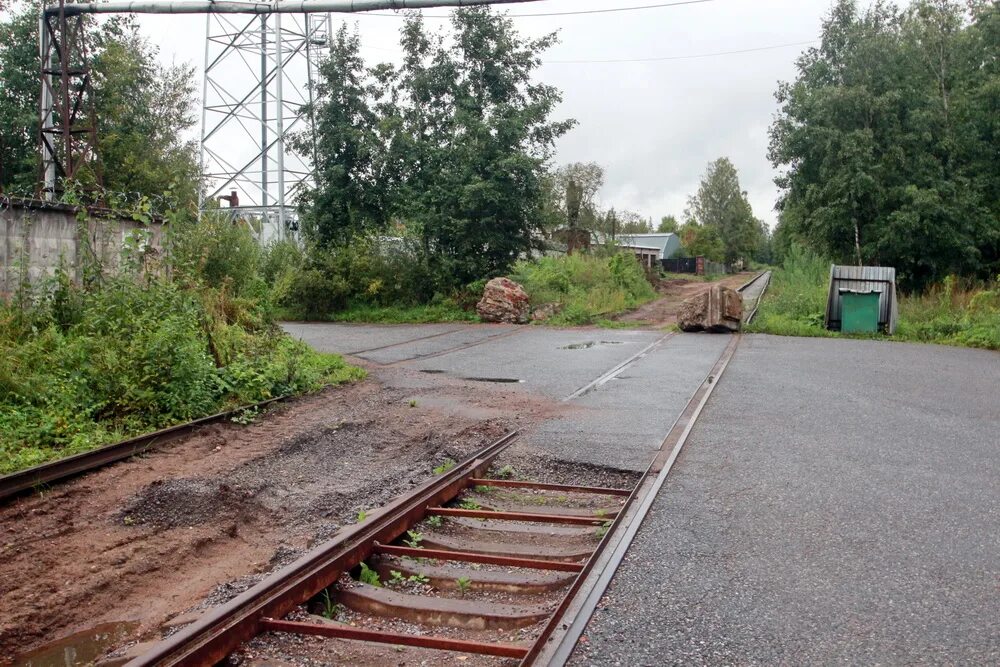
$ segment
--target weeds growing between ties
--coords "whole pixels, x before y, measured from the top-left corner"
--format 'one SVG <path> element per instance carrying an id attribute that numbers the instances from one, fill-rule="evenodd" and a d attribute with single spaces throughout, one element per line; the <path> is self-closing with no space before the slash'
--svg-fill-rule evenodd
<path id="1" fill-rule="evenodd" d="M 237 406 L 280 396 L 313 391 L 325 385 L 364 377 L 362 370 L 348 366 L 336 355 L 319 354 L 284 334 L 275 322 L 272 292 L 263 276 L 268 254 L 261 250 L 247 227 L 219 217 L 208 216 L 198 225 L 175 212 L 167 222 L 164 246 L 159 260 L 140 243 L 128 244 L 114 273 L 84 246 L 83 261 L 77 271 L 65 266 L 37 284 L 28 283 L 26 267 L 21 267 L 22 280 L 9 303 L 0 302 L 0 475 Z"/>

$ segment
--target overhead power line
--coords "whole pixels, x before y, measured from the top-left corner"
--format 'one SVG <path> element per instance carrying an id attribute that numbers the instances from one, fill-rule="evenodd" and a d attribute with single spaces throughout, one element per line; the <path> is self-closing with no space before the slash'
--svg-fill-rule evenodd
<path id="1" fill-rule="evenodd" d="M 693 59 L 740 54 L 815 44 L 818 40 L 814 40 L 735 50 L 695 54 L 642 58 L 616 59 L 574 60 L 544 60 L 544 64 L 586 64 L 619 63 L 652 62 Z"/>
<path id="2" fill-rule="evenodd" d="M 818 40 L 812 40 L 751 48 L 716 52 L 658 57 L 621 59 L 575 60 L 544 60 L 542 64 L 601 64 L 655 62 L 664 61 L 696 59 L 749 53 L 816 44 Z M 401 54 L 399 47 L 395 49 L 362 44 L 364 48 Z"/>
<path id="3" fill-rule="evenodd" d="M 716 0 L 676 0 L 671 2 L 632 6 L 558 12 L 505 14 L 507 18 L 555 17 L 562 16 L 598 14 L 645 10 L 706 3 Z M 372 12 L 359 13 L 358 16 L 375 16 L 397 18 L 405 16 L 405 14 L 398 13 Z M 423 18 L 444 19 L 451 18 L 452 14 L 422 14 Z"/>

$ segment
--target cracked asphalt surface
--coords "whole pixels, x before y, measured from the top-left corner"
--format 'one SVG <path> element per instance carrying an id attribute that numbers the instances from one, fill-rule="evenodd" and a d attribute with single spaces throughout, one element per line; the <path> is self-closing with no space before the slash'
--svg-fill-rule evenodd
<path id="1" fill-rule="evenodd" d="M 571 660 L 573 665 L 762 664 L 1000 664 L 1000 355 L 993 352 L 886 342 L 746 336 L 705 409 Z"/>

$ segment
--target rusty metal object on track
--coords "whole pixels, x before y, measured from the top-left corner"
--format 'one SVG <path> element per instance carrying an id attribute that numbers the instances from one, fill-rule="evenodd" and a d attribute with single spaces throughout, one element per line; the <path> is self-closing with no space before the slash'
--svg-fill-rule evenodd
<path id="1" fill-rule="evenodd" d="M 533 522 L 542 522 L 562 524 L 599 526 L 605 522 L 614 518 L 615 513 L 609 513 L 605 515 L 592 517 L 567 515 L 532 513 L 480 510 L 445 507 L 431 507 L 426 510 L 429 515 L 488 519 Z"/>
<path id="2" fill-rule="evenodd" d="M 506 487 L 557 491 L 569 493 L 581 493 L 601 495 L 611 495 L 627 497 L 632 492 L 628 490 L 600 487 L 591 487 L 514 480 L 492 479 L 483 479 L 475 478 L 469 480 L 470 486 Z"/>
<path id="3" fill-rule="evenodd" d="M 466 487 L 468 478 L 484 473 L 494 458 L 515 441 L 519 433 L 514 431 L 438 477 L 429 481 L 410 493 L 389 503 L 384 509 L 371 515 L 365 522 L 349 527 L 337 537 L 314 549 L 222 606 L 208 612 L 197 622 L 156 645 L 150 652 L 128 663 L 128 667 L 180 665 L 213 665 L 263 630 L 262 619 L 280 618 L 336 581 L 342 573 L 356 566 L 369 556 L 377 542 L 391 542 L 424 517 L 428 507 L 450 501 Z"/>
<path id="4" fill-rule="evenodd" d="M 515 567 L 570 572 L 578 572 L 583 570 L 583 565 L 577 562 L 571 562 L 556 560 L 535 559 L 455 550 L 415 548 L 392 545 L 375 544 L 375 552 L 388 555 L 458 561 Z"/>
<path id="5" fill-rule="evenodd" d="M 421 635 L 411 635 L 365 630 L 352 627 L 287 621 L 264 618 L 260 623 L 262 631 L 281 632 L 347 639 L 408 646 L 514 658 L 522 658 L 529 652 L 526 647 L 509 644 L 486 642 L 475 642 L 450 638 Z"/>

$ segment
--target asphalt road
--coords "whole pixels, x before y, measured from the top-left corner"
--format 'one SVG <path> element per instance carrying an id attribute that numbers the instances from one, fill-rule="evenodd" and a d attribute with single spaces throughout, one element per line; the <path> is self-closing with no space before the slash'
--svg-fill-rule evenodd
<path id="1" fill-rule="evenodd" d="M 1000 355 L 993 352 L 886 342 L 746 336 L 715 391 L 570 662 L 576 665 L 757 664 L 1000 664 Z"/>
<path id="2" fill-rule="evenodd" d="M 557 459 L 633 471 L 644 471 L 678 415 L 712 368 L 730 338 L 724 335 L 694 334 L 669 335 L 657 330 L 556 329 L 530 326 L 464 325 L 400 325 L 288 324 L 284 328 L 318 349 L 352 355 L 379 364 L 399 365 L 431 373 L 430 377 L 472 378 L 514 381 L 502 384 L 506 388 L 573 403 L 573 410 L 524 433 L 524 443 Z M 609 378 L 608 372 L 620 370 Z"/>

